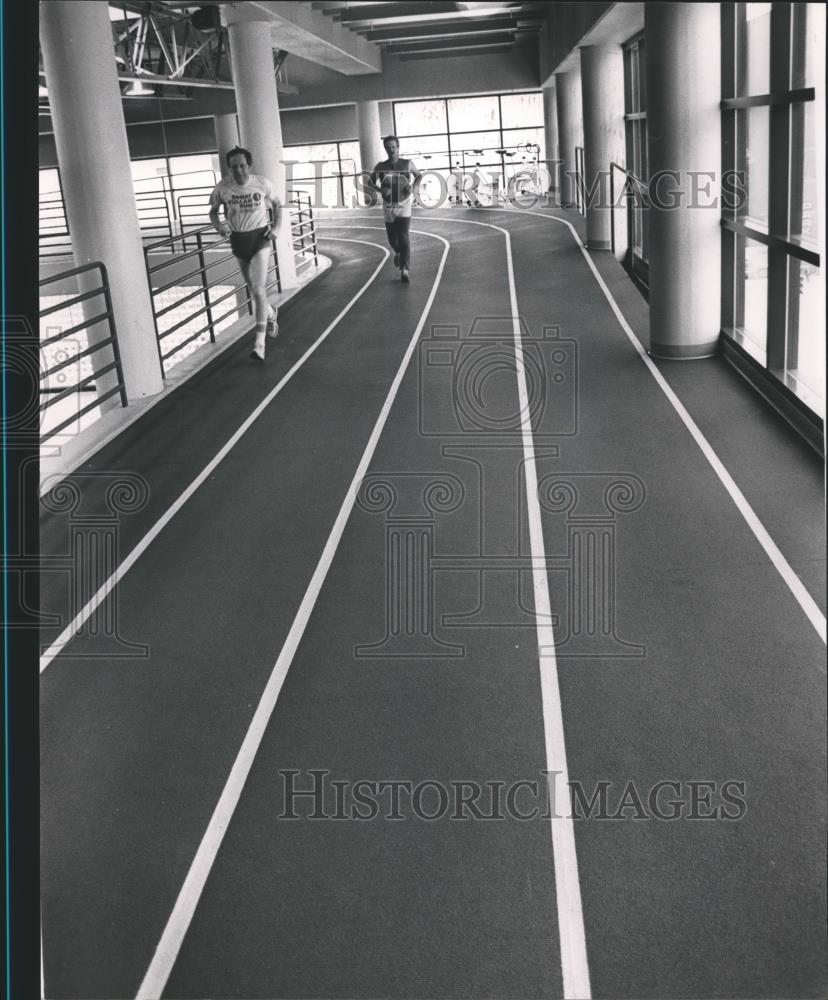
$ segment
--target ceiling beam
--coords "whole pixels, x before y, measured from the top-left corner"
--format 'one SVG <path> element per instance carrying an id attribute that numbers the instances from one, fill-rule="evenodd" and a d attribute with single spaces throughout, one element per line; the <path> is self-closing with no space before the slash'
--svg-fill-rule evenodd
<path id="1" fill-rule="evenodd" d="M 449 2 L 399 2 L 386 4 L 356 4 L 334 10 L 324 10 L 324 15 L 332 17 L 343 23 L 360 20 L 375 20 L 390 17 L 422 17 L 432 14 L 443 13 L 458 14 L 457 3 Z"/>
<path id="2" fill-rule="evenodd" d="M 306 4 L 287 0 L 247 0 L 232 4 L 223 4 L 222 19 L 226 25 L 244 21 L 252 21 L 269 24 L 272 48 L 286 50 L 290 53 L 344 75 L 378 74 L 382 70 L 380 52 L 378 48 Z"/>
<path id="3" fill-rule="evenodd" d="M 472 48 L 457 50 L 450 52 L 452 58 L 465 56 L 502 54 L 511 53 L 511 45 L 494 44 L 492 45 L 483 45 Z M 407 61 L 421 59 L 433 59 L 437 56 L 446 54 L 444 52 L 434 51 L 431 50 L 427 51 L 402 53 L 397 57 L 402 61 Z"/>
<path id="4" fill-rule="evenodd" d="M 405 25 L 368 31 L 365 36 L 370 41 L 387 41 L 399 38 L 413 38 L 443 35 L 478 34 L 517 27 L 513 18 L 493 18 L 482 23 L 465 21 L 440 21 L 432 23 Z"/>
<path id="5" fill-rule="evenodd" d="M 495 45 L 510 44 L 514 40 L 512 34 L 505 32 L 482 38 L 471 38 L 467 40 L 460 38 L 442 39 L 396 44 L 390 44 L 384 51 L 390 54 L 399 55 L 406 53 L 422 51 L 435 51 L 445 52 L 456 49 L 486 48 Z"/>

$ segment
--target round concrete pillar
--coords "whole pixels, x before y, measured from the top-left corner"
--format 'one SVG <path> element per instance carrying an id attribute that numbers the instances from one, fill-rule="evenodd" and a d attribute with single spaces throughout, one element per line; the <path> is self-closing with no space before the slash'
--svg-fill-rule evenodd
<path id="1" fill-rule="evenodd" d="M 382 137 L 389 135 L 394 133 L 393 106 L 393 102 L 389 101 L 380 101 L 378 104 L 380 123 L 380 132 Z M 382 158 L 384 158 L 384 152 Z"/>
<path id="2" fill-rule="evenodd" d="M 645 4 L 646 65 L 648 98 L 647 119 L 648 153 L 650 176 L 649 240 L 650 306 L 650 353 L 661 358 L 701 358 L 716 353 L 720 327 L 721 260 L 720 203 L 721 148 L 720 73 L 720 5 L 715 3 L 683 4 Z"/>
<path id="3" fill-rule="evenodd" d="M 356 118 L 362 171 L 370 171 L 378 161 L 385 159 L 385 155 L 382 143 L 383 134 L 381 130 L 381 126 L 378 101 L 361 101 L 356 103 Z"/>
<path id="4" fill-rule="evenodd" d="M 622 51 L 619 45 L 584 46 L 580 50 L 584 140 L 584 193 L 586 204 L 586 245 L 592 249 L 611 249 L 610 193 L 609 174 L 611 162 L 625 164 L 624 106 L 623 102 L 624 84 Z"/>
<path id="5" fill-rule="evenodd" d="M 571 70 L 565 73 L 555 74 L 559 147 L 561 204 L 566 207 L 575 206 L 575 179 L 576 171 L 575 148 L 582 145 L 583 139 L 580 70 Z"/>
<path id="6" fill-rule="evenodd" d="M 551 84 L 543 87 L 544 136 L 546 155 L 545 167 L 548 172 L 548 192 L 553 193 L 558 192 L 560 167 L 558 162 L 559 156 L 558 118 L 557 111 L 556 82 L 553 76 Z"/>
<path id="7" fill-rule="evenodd" d="M 283 224 L 276 240 L 282 288 L 290 288 L 297 284 L 292 237 L 287 199 L 283 144 L 269 22 L 244 20 L 229 24 L 228 33 L 238 114 L 241 145 L 251 152 L 253 160 L 251 171 L 269 178 L 275 185 L 283 205 Z"/>
<path id="8" fill-rule="evenodd" d="M 221 175 L 224 176 L 230 172 L 226 162 L 226 154 L 232 149 L 240 145 L 240 141 L 237 117 L 235 113 L 214 115 L 214 124 Z"/>
<path id="9" fill-rule="evenodd" d="M 45 0 L 40 5 L 40 39 L 66 213 L 76 265 L 102 261 L 107 270 L 127 393 L 130 400 L 162 392 L 163 384 L 142 243 L 131 176 L 130 161 L 107 3 L 84 0 Z M 87 319 L 100 314 L 104 307 L 101 297 L 82 303 Z M 87 331 L 91 344 L 109 336 L 108 325 L 101 323 Z M 80 277 L 81 291 L 90 290 L 100 282 L 97 271 Z M 98 393 L 112 387 L 113 375 L 98 378 Z M 102 404 L 103 410 L 120 403 L 116 396 Z"/>
<path id="10" fill-rule="evenodd" d="M 385 159 L 383 145 L 378 101 L 361 101 L 356 103 L 356 116 L 359 144 L 361 165 L 358 172 L 371 171 L 375 164 Z M 371 205 L 373 200 L 366 195 L 364 197 L 365 204 Z"/>

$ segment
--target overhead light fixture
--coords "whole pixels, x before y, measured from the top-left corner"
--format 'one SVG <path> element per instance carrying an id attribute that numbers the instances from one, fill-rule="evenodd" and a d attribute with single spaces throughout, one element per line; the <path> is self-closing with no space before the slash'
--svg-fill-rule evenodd
<path id="1" fill-rule="evenodd" d="M 124 96 L 129 97 L 134 97 L 155 96 L 155 88 L 146 86 L 141 80 L 130 82 L 130 83 L 124 92 Z"/>

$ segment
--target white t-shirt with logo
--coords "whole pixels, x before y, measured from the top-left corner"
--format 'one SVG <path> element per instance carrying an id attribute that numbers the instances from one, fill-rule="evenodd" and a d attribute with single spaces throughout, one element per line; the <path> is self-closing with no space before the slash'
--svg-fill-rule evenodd
<path id="1" fill-rule="evenodd" d="M 224 178 L 218 183 L 211 194 L 210 203 L 211 210 L 216 209 L 223 203 L 227 220 L 234 232 L 243 232 L 265 227 L 269 224 L 268 212 L 271 200 L 279 203 L 275 186 L 267 177 L 250 173 L 247 185 L 239 186 L 232 179 Z"/>

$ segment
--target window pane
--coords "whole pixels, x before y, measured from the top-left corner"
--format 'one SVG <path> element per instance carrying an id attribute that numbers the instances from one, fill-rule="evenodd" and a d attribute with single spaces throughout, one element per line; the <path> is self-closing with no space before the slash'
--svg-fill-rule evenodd
<path id="1" fill-rule="evenodd" d="M 738 77 L 739 85 L 737 96 L 745 96 L 767 94 L 770 89 L 770 3 L 748 3 L 738 5 L 737 27 Z"/>
<path id="2" fill-rule="evenodd" d="M 542 96 L 539 92 L 532 94 L 505 95 L 500 98 L 503 128 L 514 127 L 543 126 L 543 111 Z"/>
<path id="3" fill-rule="evenodd" d="M 448 138 L 444 133 L 434 135 L 427 135 L 409 136 L 402 141 L 400 153 L 402 157 L 416 159 L 427 153 L 429 154 L 442 153 L 446 156 L 448 155 Z"/>
<path id="4" fill-rule="evenodd" d="M 339 154 L 342 166 L 343 173 L 350 174 L 355 174 L 361 169 L 371 169 L 373 164 L 362 167 L 360 161 L 360 156 L 359 143 L 354 141 L 339 142 Z"/>
<path id="5" fill-rule="evenodd" d="M 404 102 L 394 104 L 394 111 L 397 133 L 400 137 L 412 135 L 431 134 L 447 131 L 445 104 L 443 100 Z"/>
<path id="6" fill-rule="evenodd" d="M 193 155 L 170 157 L 169 162 L 170 173 L 176 177 L 172 182 L 175 189 L 180 190 L 187 187 L 201 187 L 214 185 L 221 175 L 218 165 L 218 156 L 214 154 Z"/>
<path id="7" fill-rule="evenodd" d="M 159 191 L 165 189 L 164 179 L 167 175 L 167 163 L 165 158 L 148 159 L 131 161 L 131 171 L 135 192 Z"/>
<path id="8" fill-rule="evenodd" d="M 816 133 L 815 124 L 815 102 L 791 105 L 791 184 L 789 234 L 793 241 L 807 244 L 818 251 L 820 239 L 818 193 Z"/>
<path id="9" fill-rule="evenodd" d="M 544 130 L 540 128 L 503 130 L 503 138 L 505 148 L 516 151 L 513 160 L 516 164 L 523 164 L 530 165 L 538 155 L 542 160 L 545 156 L 545 149 Z M 535 150 L 535 146 L 540 146 L 540 153 Z"/>
<path id="10" fill-rule="evenodd" d="M 786 358 L 787 373 L 794 378 L 799 393 L 810 406 L 824 417 L 825 411 L 825 370 L 826 358 L 824 285 L 820 280 L 819 269 L 794 258 L 789 258 L 789 276 L 790 306 Z"/>
<path id="11" fill-rule="evenodd" d="M 497 97 L 478 97 L 476 98 L 448 99 L 449 127 L 451 132 L 460 131 L 482 130 L 500 127 Z"/>
<path id="12" fill-rule="evenodd" d="M 743 220 L 766 230 L 768 221 L 769 128 L 769 107 L 756 107 L 737 112 L 738 127 L 740 140 L 738 158 L 740 169 L 744 170 L 747 193 L 739 213 Z"/>
<path id="13" fill-rule="evenodd" d="M 768 250 L 764 245 L 737 235 L 736 250 L 736 304 L 734 320 L 735 329 L 746 338 L 742 345 L 763 364 L 766 363 L 767 326 Z"/>
<path id="14" fill-rule="evenodd" d="M 824 58 L 826 17 L 824 4 L 818 3 L 794 3 L 792 9 L 791 89 L 820 86 L 824 80 L 825 62 Z"/>
<path id="15" fill-rule="evenodd" d="M 59 174 L 57 169 L 53 168 L 39 170 L 39 192 L 41 197 L 48 194 L 60 194 Z"/>
<path id="16" fill-rule="evenodd" d="M 500 148 L 500 131 L 490 131 L 488 132 L 466 132 L 452 133 L 451 138 L 452 156 L 456 161 L 459 155 L 462 164 L 464 152 L 466 165 L 479 161 L 499 160 L 499 156 L 493 150 Z"/>

